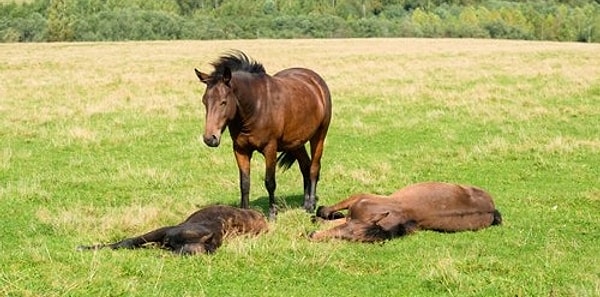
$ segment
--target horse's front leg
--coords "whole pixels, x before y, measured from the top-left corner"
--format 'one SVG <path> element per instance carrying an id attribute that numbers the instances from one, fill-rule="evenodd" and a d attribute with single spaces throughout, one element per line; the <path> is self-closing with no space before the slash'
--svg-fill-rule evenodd
<path id="1" fill-rule="evenodd" d="M 275 196 L 276 182 L 275 178 L 276 166 L 277 148 L 276 145 L 268 145 L 262 152 L 265 158 L 265 186 L 268 192 L 269 198 L 269 220 L 275 220 L 277 215 L 277 211 L 275 203 Z"/>
<path id="2" fill-rule="evenodd" d="M 240 207 L 245 209 L 249 208 L 249 202 L 250 180 L 250 164 L 252 152 L 248 152 L 234 149 L 235 156 L 239 171 L 240 189 L 241 194 L 241 198 Z"/>

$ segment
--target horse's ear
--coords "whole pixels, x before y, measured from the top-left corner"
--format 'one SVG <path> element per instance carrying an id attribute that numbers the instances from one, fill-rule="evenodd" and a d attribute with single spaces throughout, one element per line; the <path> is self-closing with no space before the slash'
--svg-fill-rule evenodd
<path id="1" fill-rule="evenodd" d="M 230 83 L 232 75 L 231 70 L 227 67 L 225 67 L 223 75 L 223 82 L 228 86 L 230 86 Z"/>
<path id="2" fill-rule="evenodd" d="M 201 72 L 197 69 L 194 69 L 196 74 L 200 81 L 206 84 L 207 84 L 210 77 L 209 75 Z"/>

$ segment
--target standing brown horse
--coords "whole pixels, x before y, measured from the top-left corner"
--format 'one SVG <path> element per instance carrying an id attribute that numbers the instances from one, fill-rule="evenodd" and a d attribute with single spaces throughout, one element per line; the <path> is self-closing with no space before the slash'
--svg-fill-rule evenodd
<path id="1" fill-rule="evenodd" d="M 325 81 L 314 71 L 302 68 L 292 68 L 283 70 L 272 76 L 267 74 L 262 64 L 252 60 L 239 50 L 220 57 L 213 65 L 214 70 L 210 75 L 195 69 L 197 77 L 207 86 L 202 99 L 206 109 L 206 119 L 204 142 L 211 147 L 217 147 L 220 143 L 221 134 L 228 126 L 239 171 L 242 208 L 249 208 L 250 170 L 250 162 L 254 151 L 259 151 L 265 158 L 265 184 L 269 197 L 269 219 L 276 219 L 275 195 L 276 183 L 275 177 L 276 163 L 287 170 L 297 159 L 304 182 L 304 208 L 311 213 L 314 209 L 316 202 L 316 189 L 321 167 L 320 162 L 332 113 L 330 93 Z M 306 141 L 310 143 L 310 158 L 305 148 Z M 282 153 L 277 157 L 278 151 Z"/>

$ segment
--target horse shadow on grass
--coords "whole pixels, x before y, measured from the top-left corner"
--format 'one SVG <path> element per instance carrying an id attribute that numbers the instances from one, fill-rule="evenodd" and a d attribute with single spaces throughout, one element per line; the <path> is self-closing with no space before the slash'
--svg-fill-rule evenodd
<path id="1" fill-rule="evenodd" d="M 298 209 L 303 209 L 304 201 L 304 195 L 289 195 L 287 196 L 276 197 L 276 205 L 278 213 L 279 214 L 283 213 L 289 210 Z M 253 200 L 251 199 L 249 205 L 250 209 L 254 209 L 263 213 L 267 218 L 269 214 L 269 196 L 261 196 Z M 225 205 L 233 207 L 240 207 L 239 202 L 218 203 L 218 202 L 213 205 Z M 195 205 L 199 208 L 202 208 L 202 205 Z"/>
<path id="2" fill-rule="evenodd" d="M 283 213 L 289 210 L 296 209 L 303 209 L 304 201 L 304 195 L 289 195 L 287 196 L 280 196 L 276 197 L 276 205 L 278 213 L 279 214 Z M 261 196 L 256 199 L 250 202 L 250 208 L 258 209 L 262 210 L 263 213 L 268 216 L 269 212 L 269 196 Z"/>

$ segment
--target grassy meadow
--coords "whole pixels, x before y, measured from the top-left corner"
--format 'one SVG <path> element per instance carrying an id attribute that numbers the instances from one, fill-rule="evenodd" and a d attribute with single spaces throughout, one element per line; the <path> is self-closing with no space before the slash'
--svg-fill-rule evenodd
<path id="1" fill-rule="evenodd" d="M 0 283 L 1 296 L 498 296 L 600 296 L 600 44 L 454 39 L 345 39 L 339 40 L 271 40 L 22 44 L 0 44 Z M 180 257 L 158 249 L 76 252 L 76 245 L 113 241 L 182 220 L 199 206 L 216 203 L 239 204 L 238 175 L 228 134 L 219 148 L 209 148 L 200 141 L 204 126 L 203 85 L 196 80 L 193 67 L 212 72 L 210 63 L 228 49 L 240 49 L 263 64 L 270 74 L 293 65 L 314 69 L 326 79 L 333 94 L 334 114 L 326 144 L 319 188 L 319 204 L 330 204 L 358 191 L 387 194 L 407 184 L 423 181 L 446 181 L 476 185 L 489 190 L 504 218 L 504 225 L 475 232 L 448 234 L 424 232 L 378 245 L 334 241 L 312 244 L 304 234 L 326 226 L 312 225 L 309 214 L 301 210 L 302 182 L 297 166 L 277 175 L 281 212 L 268 233 L 256 238 L 233 238 L 212 255 Z M 262 156 L 256 153 L 252 162 L 251 208 L 267 211 L 267 195 L 263 185 L 264 165 Z"/>

